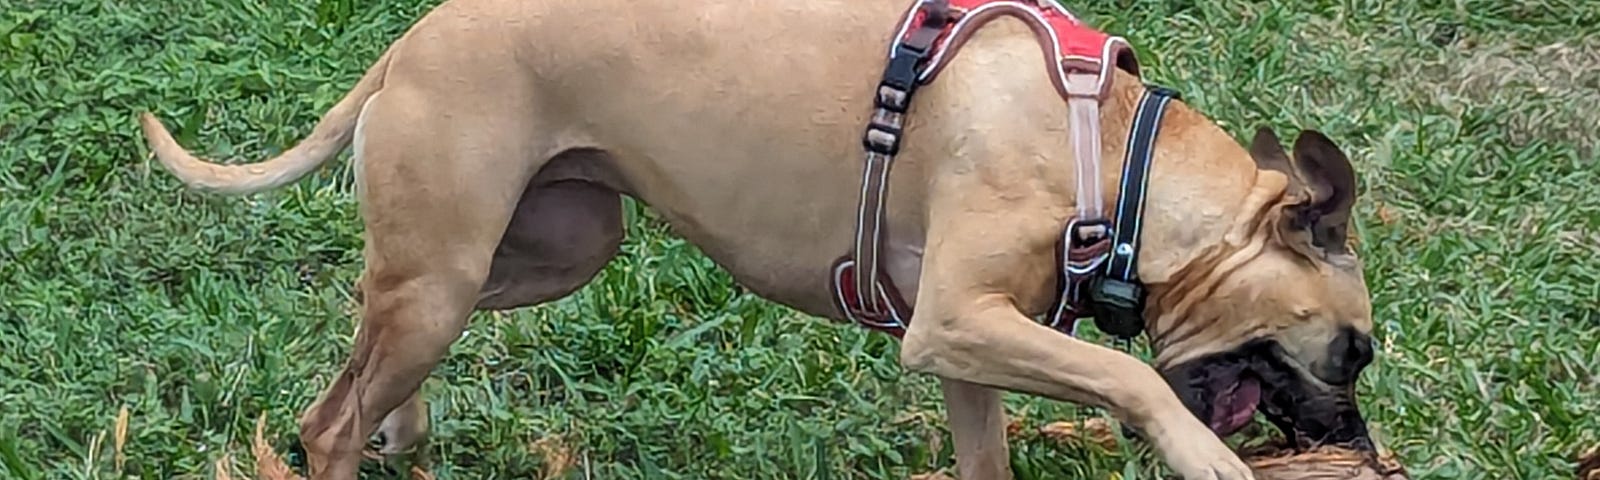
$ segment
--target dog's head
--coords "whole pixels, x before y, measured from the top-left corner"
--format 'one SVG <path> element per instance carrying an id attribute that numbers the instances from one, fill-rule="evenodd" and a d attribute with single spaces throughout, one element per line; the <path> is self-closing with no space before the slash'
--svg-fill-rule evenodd
<path id="1" fill-rule="evenodd" d="M 1153 291 L 1151 333 L 1158 351 L 1157 367 L 1189 409 L 1221 435 L 1231 434 L 1249 423 L 1259 410 L 1291 440 L 1303 446 L 1333 444 L 1370 449 L 1372 444 L 1356 402 L 1354 382 L 1373 358 L 1371 304 L 1360 261 L 1347 241 L 1348 222 L 1356 195 L 1354 171 L 1347 157 L 1328 138 L 1312 130 L 1300 133 L 1290 157 L 1270 130 L 1260 129 L 1249 151 L 1262 169 L 1282 190 L 1259 203 L 1223 244 L 1201 253 L 1161 288 Z"/>

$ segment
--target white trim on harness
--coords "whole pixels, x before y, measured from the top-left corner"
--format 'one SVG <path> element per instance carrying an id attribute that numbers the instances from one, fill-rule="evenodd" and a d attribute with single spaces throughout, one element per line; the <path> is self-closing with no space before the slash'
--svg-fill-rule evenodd
<path id="1" fill-rule="evenodd" d="M 887 301 L 887 290 L 881 282 L 873 282 L 877 296 L 884 299 L 885 310 L 891 323 L 877 322 L 855 316 L 854 312 L 848 307 L 848 302 L 843 288 L 835 288 L 835 298 L 839 303 L 847 320 L 857 323 L 873 327 L 891 329 L 904 329 L 908 327 L 901 314 L 892 301 Z M 847 260 L 839 263 L 834 269 L 833 280 L 835 284 L 841 286 L 845 285 L 844 278 L 844 270 L 855 267 L 855 261 Z M 861 273 L 858 268 L 856 274 L 858 277 Z"/>

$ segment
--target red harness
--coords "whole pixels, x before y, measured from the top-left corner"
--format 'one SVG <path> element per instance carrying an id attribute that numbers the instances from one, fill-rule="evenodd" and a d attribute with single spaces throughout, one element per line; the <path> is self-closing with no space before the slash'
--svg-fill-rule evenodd
<path id="1" fill-rule="evenodd" d="M 1051 80 L 1071 109 L 1073 143 L 1078 161 L 1078 218 L 1103 219 L 1099 182 L 1081 179 L 1099 179 L 1099 104 L 1110 91 L 1116 68 L 1140 75 L 1136 54 L 1125 40 L 1088 27 L 1054 0 L 918 0 L 901 20 L 876 97 L 876 109 L 863 140 L 866 156 L 854 251 L 834 264 L 831 286 L 835 302 L 846 318 L 869 328 L 902 337 L 913 312 L 881 267 L 880 252 L 888 172 L 898 148 L 911 96 L 920 85 L 931 83 L 973 33 L 990 21 L 1006 14 L 1023 20 L 1037 36 L 1048 65 L 1052 65 Z M 1110 245 L 1103 230 L 1074 239 L 1084 226 L 1069 226 L 1062 242 L 1063 271 L 1091 270 L 1105 258 Z M 1071 335 L 1082 308 L 1081 301 L 1063 294 L 1052 308 L 1048 325 Z M 1069 274 L 1062 281 L 1080 281 Z"/>
<path id="2" fill-rule="evenodd" d="M 974 32 L 1000 15 L 1010 15 L 1025 21 L 1039 38 L 1047 64 L 1056 65 L 1052 78 L 1063 97 L 1087 95 L 1103 95 L 1109 91 L 1112 77 L 1111 68 L 1119 68 L 1136 75 L 1140 74 L 1137 58 L 1127 41 L 1089 27 L 1054 0 L 954 0 L 940 1 L 918 0 L 902 21 L 898 33 L 899 42 L 912 41 L 916 32 L 927 24 L 931 12 L 944 7 L 948 19 L 932 46 L 935 52 L 919 79 L 923 83 L 930 83 Z M 1074 74 L 1086 75 L 1085 80 L 1094 80 L 1094 85 L 1079 85 L 1069 89 L 1068 78 Z"/>

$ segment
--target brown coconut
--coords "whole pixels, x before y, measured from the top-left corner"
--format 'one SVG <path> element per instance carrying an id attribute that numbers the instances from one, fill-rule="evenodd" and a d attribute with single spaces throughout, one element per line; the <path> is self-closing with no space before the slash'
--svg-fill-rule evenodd
<path id="1" fill-rule="evenodd" d="M 1297 452 L 1285 449 L 1269 447 L 1253 452 L 1246 453 L 1244 459 L 1251 468 L 1258 480 L 1409 480 L 1409 476 L 1405 470 L 1391 454 L 1380 455 L 1347 449 L 1327 447 L 1305 452 Z"/>

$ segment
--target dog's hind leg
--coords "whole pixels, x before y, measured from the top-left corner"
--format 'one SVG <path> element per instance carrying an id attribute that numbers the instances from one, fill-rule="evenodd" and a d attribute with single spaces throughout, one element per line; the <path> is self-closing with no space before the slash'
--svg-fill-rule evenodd
<path id="1" fill-rule="evenodd" d="M 363 297 L 361 326 L 347 365 L 302 417 L 300 434 L 313 480 L 354 480 L 366 439 L 389 413 L 411 397 L 461 333 L 490 270 L 492 258 L 527 183 L 541 163 L 530 159 L 538 147 L 531 144 L 532 121 L 507 107 L 474 98 L 440 103 L 419 90 L 385 89 L 364 114 L 363 140 L 359 143 L 362 213 L 366 229 L 365 269 L 361 277 Z"/>
<path id="2" fill-rule="evenodd" d="M 480 291 L 476 308 L 483 310 L 505 310 L 557 300 L 571 293 L 587 283 L 616 255 L 624 235 L 620 193 L 606 185 L 609 175 L 596 173 L 611 161 L 606 153 L 593 150 L 572 150 L 556 156 L 530 181 L 516 207 L 516 212 L 495 252 L 488 279 Z M 425 438 L 428 427 L 425 401 L 418 393 L 388 415 L 378 428 L 379 453 L 387 455 L 405 452 Z"/>

